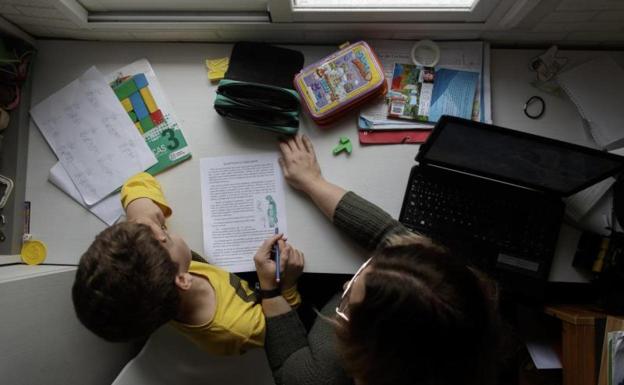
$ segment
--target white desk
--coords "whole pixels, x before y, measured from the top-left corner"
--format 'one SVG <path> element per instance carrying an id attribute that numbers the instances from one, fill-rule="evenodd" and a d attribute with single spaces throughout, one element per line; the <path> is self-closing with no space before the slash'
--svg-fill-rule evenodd
<path id="1" fill-rule="evenodd" d="M 144 56 L 150 61 L 177 113 L 193 154 L 192 159 L 158 176 L 174 213 L 169 222 L 170 229 L 182 234 L 191 248 L 203 253 L 199 166 L 201 157 L 251 153 L 277 150 L 277 136 L 259 129 L 231 124 L 217 115 L 213 108 L 216 87 L 207 80 L 204 59 L 229 56 L 231 45 L 196 44 L 41 41 L 34 69 L 32 107 L 94 65 L 105 74 Z M 326 178 L 356 192 L 382 207 L 394 216 L 398 216 L 406 183 L 417 149 L 414 145 L 377 146 L 363 147 L 358 144 L 354 113 L 331 128 L 321 129 L 304 116 L 300 131 L 310 136 L 315 146 L 323 172 Z M 528 60 L 539 52 L 523 50 L 493 50 L 492 55 L 492 84 L 493 118 L 496 124 L 582 144 L 588 144 L 576 109 L 569 100 L 545 95 L 534 89 L 528 83 L 534 75 L 528 71 Z M 48 171 L 57 160 L 32 121 L 30 127 L 26 199 L 32 201 L 31 232 L 48 246 L 48 263 L 76 263 L 96 234 L 104 228 L 104 224 L 47 181 Z M 315 272 L 352 273 L 362 261 L 362 250 L 340 235 L 307 198 L 287 187 L 286 200 L 289 240 L 306 253 L 306 271 Z M 579 233 L 564 225 L 551 280 L 578 280 L 582 276 L 569 266 Z M 527 98 L 537 93 L 546 100 L 547 109 L 543 119 L 533 121 L 523 116 L 522 107 Z M 355 144 L 352 156 L 333 156 L 331 151 L 342 135 L 349 136 Z M 333 47 L 300 46 L 308 64 L 332 52 Z M 586 53 L 569 53 L 576 61 L 590 56 Z M 624 60 L 623 54 L 617 60 Z"/>

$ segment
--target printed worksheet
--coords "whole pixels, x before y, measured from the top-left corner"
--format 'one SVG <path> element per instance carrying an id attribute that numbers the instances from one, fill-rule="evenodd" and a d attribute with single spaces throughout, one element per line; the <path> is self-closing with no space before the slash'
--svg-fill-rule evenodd
<path id="1" fill-rule="evenodd" d="M 100 201 L 121 186 L 125 180 L 137 173 L 145 170 L 156 163 L 156 158 L 139 133 L 103 76 L 94 66 L 81 76 L 31 109 L 30 113 L 41 132 L 67 172 L 86 205 L 90 206 Z"/>
<path id="2" fill-rule="evenodd" d="M 286 215 L 284 199 L 284 182 L 282 172 L 278 162 L 278 153 L 266 154 L 204 158 L 200 162 L 204 247 L 205 254 L 210 262 L 232 272 L 255 271 L 253 256 L 263 241 L 277 232 L 287 233 Z"/>

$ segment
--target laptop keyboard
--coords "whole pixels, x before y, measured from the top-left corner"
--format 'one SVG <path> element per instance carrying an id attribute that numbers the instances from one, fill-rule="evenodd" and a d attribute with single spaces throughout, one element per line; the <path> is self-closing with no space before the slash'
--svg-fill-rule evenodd
<path id="1" fill-rule="evenodd" d="M 431 178 L 415 170 L 411 178 L 404 204 L 401 220 L 407 226 L 436 238 L 449 238 L 483 242 L 498 248 L 500 253 L 514 257 L 536 261 L 541 261 L 552 257 L 557 234 L 553 234 L 553 228 L 558 233 L 557 223 L 560 219 L 557 206 L 541 199 L 527 200 L 525 194 L 516 197 L 513 193 L 496 192 L 464 184 L 451 184 Z"/>

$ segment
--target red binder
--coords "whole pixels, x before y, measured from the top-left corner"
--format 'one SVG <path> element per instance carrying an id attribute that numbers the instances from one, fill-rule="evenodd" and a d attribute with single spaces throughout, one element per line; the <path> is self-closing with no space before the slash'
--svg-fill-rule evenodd
<path id="1" fill-rule="evenodd" d="M 432 130 L 382 130 L 378 131 L 366 130 L 358 130 L 359 140 L 361 144 L 419 144 L 424 143 L 430 134 Z"/>

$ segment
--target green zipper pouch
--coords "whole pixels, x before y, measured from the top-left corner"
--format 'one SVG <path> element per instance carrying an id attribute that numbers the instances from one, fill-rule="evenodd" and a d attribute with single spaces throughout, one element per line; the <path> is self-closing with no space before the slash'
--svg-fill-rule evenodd
<path id="1" fill-rule="evenodd" d="M 300 101 L 298 93 L 292 90 L 268 85 L 224 79 L 220 81 L 214 105 L 215 110 L 223 117 L 234 121 L 245 123 L 279 133 L 292 135 L 297 132 L 299 125 Z"/>

